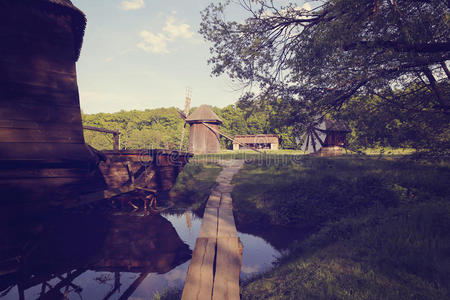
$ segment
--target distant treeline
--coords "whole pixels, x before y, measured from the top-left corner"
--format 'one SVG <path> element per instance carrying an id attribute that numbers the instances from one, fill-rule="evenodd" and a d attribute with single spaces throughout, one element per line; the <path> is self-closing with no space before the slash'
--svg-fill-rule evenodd
<path id="1" fill-rule="evenodd" d="M 149 109 L 142 111 L 137 110 L 112 113 L 82 114 L 83 125 L 93 126 L 120 131 L 120 149 L 162 148 L 169 149 L 179 149 L 184 122 L 178 113 L 176 107 L 167 108 Z M 213 106 L 213 110 L 222 120 L 221 131 L 232 137 L 239 134 L 279 134 L 281 146 L 284 149 L 298 149 L 292 127 L 277 124 L 277 114 L 269 106 L 262 109 L 242 109 L 234 105 L 230 105 L 221 109 Z M 86 142 L 97 149 L 113 149 L 113 136 L 107 134 L 85 130 L 84 134 Z M 222 148 L 232 149 L 232 142 L 223 137 L 221 140 Z M 189 134 L 189 124 L 186 129 L 183 149 L 187 149 L 187 142 Z"/>
<path id="2" fill-rule="evenodd" d="M 328 113 L 328 117 L 342 119 L 348 123 L 352 131 L 347 137 L 350 148 L 356 150 L 367 148 L 381 148 L 385 147 L 400 148 L 412 148 L 422 151 L 430 151 L 448 154 L 450 147 L 450 124 L 448 117 L 448 112 L 437 108 L 424 99 L 432 96 L 431 92 L 425 92 L 419 96 L 415 95 L 398 97 L 394 94 L 390 98 L 374 96 L 362 98 L 355 97 L 350 100 L 337 111 Z M 184 123 L 175 107 L 154 109 L 126 111 L 114 113 L 82 114 L 84 125 L 100 127 L 120 131 L 121 149 L 163 148 L 168 149 L 178 149 L 180 145 L 181 135 Z M 296 103 L 280 100 L 271 100 L 266 102 L 246 104 L 242 102 L 222 108 L 212 107 L 213 111 L 222 119 L 221 131 L 231 137 L 241 134 L 277 134 L 280 139 L 281 149 L 299 149 L 298 139 L 301 135 L 304 118 Z M 86 142 L 98 149 L 112 149 L 112 136 L 97 132 L 85 131 Z M 222 149 L 232 149 L 231 141 L 223 137 L 221 139 Z M 183 149 L 187 150 L 187 142 L 189 134 L 189 124 L 186 128 Z M 446 95 L 450 94 L 450 84 L 445 84 Z"/>

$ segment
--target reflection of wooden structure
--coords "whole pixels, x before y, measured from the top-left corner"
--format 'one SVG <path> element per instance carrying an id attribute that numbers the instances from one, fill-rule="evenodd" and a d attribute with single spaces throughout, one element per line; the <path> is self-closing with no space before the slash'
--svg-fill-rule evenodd
<path id="1" fill-rule="evenodd" d="M 84 142 L 79 102 L 75 63 L 80 53 L 86 20 L 83 14 L 67 0 L 13 1 L 2 1 L 0 12 L 0 67 L 0 194 L 2 194 L 2 204 L 29 202 L 34 206 L 39 206 L 44 198 L 48 204 L 58 198 L 70 195 L 75 190 L 79 193 L 87 193 L 105 186 L 95 169 L 96 160 Z"/>
<path id="2" fill-rule="evenodd" d="M 257 135 L 236 135 L 233 140 L 233 150 L 237 150 L 244 149 L 253 148 L 265 150 L 279 150 L 279 140 L 278 135 L 274 134 L 259 134 Z"/>
<path id="3" fill-rule="evenodd" d="M 84 286 L 76 286 L 72 281 L 88 270 L 107 272 L 114 277 L 114 285 L 104 299 L 108 299 L 119 292 L 121 272 L 141 274 L 126 289 L 122 289 L 121 299 L 126 299 L 134 292 L 149 273 L 165 273 L 190 259 L 192 251 L 180 238 L 171 223 L 159 215 L 142 216 L 116 215 L 112 216 L 100 215 L 64 215 L 51 218 L 42 223 L 30 224 L 22 221 L 9 227 L 1 226 L 0 230 L 3 240 L 0 246 L 0 293 L 7 293 L 17 284 L 20 295 L 25 295 L 24 291 L 36 286 L 42 286 L 39 299 L 59 299 L 60 290 L 70 288 L 72 293 L 80 293 L 84 299 L 96 299 L 83 290 Z"/>
<path id="4" fill-rule="evenodd" d="M 220 141 L 219 126 L 222 122 L 220 118 L 213 112 L 209 106 L 203 104 L 184 120 L 190 125 L 189 146 L 189 152 L 196 154 L 215 153 L 220 152 Z"/>

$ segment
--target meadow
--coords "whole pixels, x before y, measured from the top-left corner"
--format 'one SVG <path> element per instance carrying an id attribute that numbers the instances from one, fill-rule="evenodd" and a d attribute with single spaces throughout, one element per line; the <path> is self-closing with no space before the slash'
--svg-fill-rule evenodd
<path id="1" fill-rule="evenodd" d="M 442 299 L 450 297 L 450 202 L 450 164 L 446 161 L 414 161 L 406 157 L 348 156 L 333 158 L 318 158 L 307 156 L 299 156 L 284 163 L 268 158 L 263 161 L 254 160 L 232 179 L 235 186 L 232 196 L 236 220 L 238 224 L 259 224 L 262 228 L 275 225 L 297 228 L 300 238 L 305 230 L 312 233 L 307 239 L 300 242 L 293 235 L 289 252 L 279 260 L 271 271 L 241 283 L 241 299 Z"/>
<path id="2" fill-rule="evenodd" d="M 331 158 L 312 157 L 296 151 L 284 151 L 262 154 L 246 151 L 237 153 L 228 151 L 219 154 L 196 156 L 180 175 L 172 192 L 176 205 L 190 206 L 200 214 L 217 175 L 221 169 L 217 162 L 222 159 L 246 159 L 245 167 L 233 178 L 234 189 L 232 193 L 235 219 L 238 227 L 256 227 L 263 231 L 272 226 L 280 226 L 295 230 L 287 244 L 288 248 L 270 270 L 241 282 L 241 299 L 446 299 L 450 297 L 450 171 L 450 162 L 446 160 L 414 159 L 410 156 L 377 154 L 370 155 L 353 155 Z M 174 289 L 155 296 L 155 299 L 179 299 L 182 289 Z"/>

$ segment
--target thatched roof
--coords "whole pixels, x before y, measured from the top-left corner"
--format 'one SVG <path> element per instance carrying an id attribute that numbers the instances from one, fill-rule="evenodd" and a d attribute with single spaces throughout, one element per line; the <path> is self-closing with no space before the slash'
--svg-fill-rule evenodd
<path id="1" fill-rule="evenodd" d="M 59 14 L 68 14 L 72 16 L 72 28 L 74 36 L 75 52 L 75 61 L 77 61 L 80 55 L 87 20 L 85 14 L 80 10 L 72 4 L 71 0 L 21 0 L 31 6 L 38 7 L 43 10 L 47 10 Z"/>
<path id="2" fill-rule="evenodd" d="M 238 135 L 234 136 L 233 143 L 234 144 L 242 143 L 243 144 L 269 144 L 267 143 L 274 144 L 278 144 L 279 140 L 278 135 L 274 134 L 260 134 L 256 135 Z"/>
<path id="3" fill-rule="evenodd" d="M 208 105 L 201 105 L 200 107 L 196 109 L 193 113 L 186 118 L 186 122 L 188 123 L 195 122 L 201 122 L 201 121 L 205 122 L 209 122 L 222 123 L 222 120 L 218 117 L 216 113 L 214 113 Z"/>
<path id="4" fill-rule="evenodd" d="M 345 121 L 341 120 L 325 120 L 325 130 L 328 131 L 336 131 L 347 132 L 351 132 L 351 130 L 349 126 Z"/>

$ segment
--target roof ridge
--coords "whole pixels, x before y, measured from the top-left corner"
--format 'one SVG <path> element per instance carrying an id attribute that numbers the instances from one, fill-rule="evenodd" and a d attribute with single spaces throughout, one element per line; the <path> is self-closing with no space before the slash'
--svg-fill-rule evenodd
<path id="1" fill-rule="evenodd" d="M 205 104 L 203 104 L 198 107 L 193 113 L 186 118 L 186 122 L 205 121 L 215 121 L 221 123 L 222 123 L 222 121 L 215 112 L 213 112 L 210 106 Z"/>

